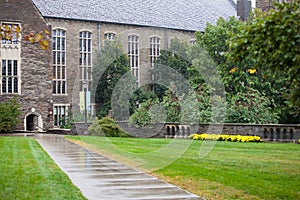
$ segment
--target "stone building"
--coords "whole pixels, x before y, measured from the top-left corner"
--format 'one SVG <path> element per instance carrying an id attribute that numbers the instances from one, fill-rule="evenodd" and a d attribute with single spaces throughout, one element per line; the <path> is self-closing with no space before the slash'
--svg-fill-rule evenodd
<path id="1" fill-rule="evenodd" d="M 17 128 L 22 130 L 45 129 L 52 127 L 52 112 L 53 108 L 52 99 L 52 93 L 50 69 L 50 64 L 51 52 L 47 51 L 41 51 L 39 45 L 30 45 L 23 41 L 18 39 L 14 33 L 14 37 L 10 40 L 2 39 L 0 46 L 1 73 L 0 92 L 0 100 L 1 102 L 9 98 L 17 97 L 19 101 L 22 105 L 21 110 L 20 123 Z M 28 35 L 33 32 L 37 32 L 46 30 L 50 31 L 50 27 L 32 1 L 27 1 L 10 0 L 8 1 L 0 0 L 0 16 L 1 26 L 7 26 L 13 29 L 21 29 L 21 36 Z"/>
<path id="2" fill-rule="evenodd" d="M 1 24 L 8 24 L 21 27 L 22 35 L 25 35 L 47 29 L 51 30 L 52 45 L 49 51 L 41 50 L 38 45 L 30 45 L 23 42 L 2 41 L 0 54 L 2 71 L 1 82 L 0 100 L 17 96 L 22 105 L 21 123 L 17 128 L 21 130 L 46 129 L 60 126 L 64 117 L 71 111 L 73 113 L 78 111 L 80 106 L 80 95 L 84 89 L 88 93 L 91 89 L 92 78 L 91 74 L 97 57 L 97 53 L 103 47 L 105 39 L 112 40 L 118 37 L 130 60 L 132 74 L 135 76 L 139 85 L 150 79 L 149 69 L 153 66 L 153 62 L 159 55 L 160 49 L 167 49 L 174 38 L 194 43 L 194 31 L 204 31 L 206 23 L 215 23 L 220 16 L 226 19 L 232 16 L 236 16 L 236 4 L 231 0 L 220 0 L 208 1 L 204 0 L 194 1 L 171 0 L 157 1 L 124 0 L 106 1 L 96 0 L 90 1 L 68 0 L 61 1 L 47 0 L 0 0 L 0 18 Z M 91 115 L 95 113 L 93 98 L 88 105 L 88 111 Z M 10 72 L 10 67 L 17 71 Z"/>

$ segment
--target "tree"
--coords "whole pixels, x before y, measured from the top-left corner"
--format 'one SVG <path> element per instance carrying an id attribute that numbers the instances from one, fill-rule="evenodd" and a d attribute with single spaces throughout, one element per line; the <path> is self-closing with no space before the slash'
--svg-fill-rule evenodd
<path id="1" fill-rule="evenodd" d="M 180 122 L 181 117 L 180 114 L 180 97 L 188 94 L 185 80 L 188 80 L 188 68 L 192 63 L 188 60 L 186 52 L 189 47 L 187 43 L 176 38 L 173 39 L 169 49 L 165 50 L 161 50 L 160 57 L 156 60 L 155 65 L 153 70 L 151 71 L 155 78 L 155 82 L 159 80 L 160 84 L 154 84 L 154 91 L 157 96 L 161 102 L 163 107 L 166 111 L 166 120 L 169 122 Z"/>
<path id="2" fill-rule="evenodd" d="M 99 107 L 97 114 L 99 118 L 103 117 L 107 115 L 109 110 L 111 110 L 111 99 L 113 90 L 119 80 L 124 74 L 130 70 L 130 67 L 128 57 L 124 53 L 120 41 L 116 39 L 115 41 L 106 41 L 104 47 L 100 52 L 98 58 L 98 62 L 95 67 L 93 75 L 95 80 L 100 80 L 95 82 L 95 89 L 96 87 L 95 96 L 95 101 Z"/>
<path id="3" fill-rule="evenodd" d="M 33 32 L 28 35 L 25 35 L 24 38 L 25 44 L 29 43 L 32 44 L 38 44 L 42 50 L 49 50 L 50 34 L 51 33 L 47 30 L 44 30 L 37 33 L 33 33 Z M 0 34 L 0 40 L 4 40 L 13 41 L 13 40 L 22 41 L 21 34 L 22 30 L 21 30 L 20 26 L 13 26 L 3 23 L 0 29 L 1 29 Z"/>
<path id="4" fill-rule="evenodd" d="M 190 68 L 191 74 L 188 78 L 198 91 L 198 98 L 201 103 L 201 121 L 207 122 L 206 117 L 210 117 L 211 113 L 211 109 L 212 99 L 209 98 L 209 94 L 215 89 L 215 85 L 223 84 L 226 92 L 227 110 L 226 122 L 245 123 L 271 123 L 278 122 L 278 114 L 279 112 L 277 100 L 279 102 L 277 85 L 272 83 L 285 82 L 280 78 L 276 79 L 271 83 L 260 71 L 254 68 L 255 61 L 252 59 L 245 59 L 241 62 L 237 62 L 227 59 L 227 55 L 232 53 L 227 42 L 230 36 L 230 32 L 234 33 L 238 32 L 238 28 L 243 22 L 231 17 L 228 21 L 220 18 L 215 25 L 207 24 L 205 31 L 205 33 L 197 32 L 196 35 L 196 44 L 189 53 L 190 57 L 193 61 L 193 67 Z M 218 83 L 219 80 L 201 80 L 194 67 L 198 67 L 198 71 L 201 71 L 201 74 L 210 74 L 208 73 L 214 69 L 210 69 L 214 64 L 210 61 L 213 60 L 222 78 L 222 82 Z M 258 106 L 255 101 L 247 102 L 253 96 L 259 96 L 259 102 L 263 102 Z M 265 110 L 266 117 L 258 114 L 261 110 Z M 206 57 L 204 51 L 206 51 L 210 59 L 204 58 Z M 218 102 L 218 97 L 213 100 Z M 277 84 L 281 86 L 284 84 Z M 242 110 L 246 112 L 243 114 Z"/>
<path id="5" fill-rule="evenodd" d="M 229 43 L 229 46 L 232 51 L 229 58 L 236 62 L 241 62 L 247 59 L 254 59 L 255 61 L 253 67 L 257 69 L 261 69 L 266 77 L 272 77 L 274 73 L 280 74 L 288 74 L 289 84 L 286 90 L 285 94 L 294 110 L 295 114 L 300 114 L 300 27 L 300 1 L 296 1 L 289 3 L 275 4 L 274 8 L 266 12 L 256 10 L 251 20 L 240 24 L 238 28 L 238 33 L 232 33 Z"/>
<path id="6" fill-rule="evenodd" d="M 228 99 L 228 103 L 226 116 L 227 116 L 226 122 L 233 123 L 246 123 L 261 124 L 278 123 L 279 116 L 270 106 L 270 100 L 263 95 L 262 93 L 255 89 L 249 87 L 245 87 L 246 92 L 240 92 Z"/>
<path id="7" fill-rule="evenodd" d="M 19 115 L 21 114 L 20 109 L 19 111 L 21 105 L 18 103 L 16 98 L 14 98 L 0 104 L 0 132 L 12 132 L 15 127 L 19 122 Z"/>
<path id="8" fill-rule="evenodd" d="M 226 54 L 229 50 L 229 48 L 227 44 L 226 44 L 228 37 L 228 35 L 229 31 L 234 32 L 236 33 L 238 25 L 242 22 L 236 19 L 237 18 L 231 17 L 227 22 L 224 18 L 220 17 L 217 21 L 215 26 L 209 23 L 207 24 L 205 29 L 205 33 L 199 32 L 195 32 L 197 43 L 198 44 L 208 52 L 210 56 L 218 65 L 221 64 L 227 63 Z"/>
<path id="9" fill-rule="evenodd" d="M 130 105 L 129 109 L 131 115 L 132 114 L 138 110 L 144 102 L 151 101 L 156 101 L 158 98 L 156 94 L 152 91 L 149 91 L 147 87 L 141 87 L 137 89 L 133 92 L 133 94 L 130 99 Z"/>
<path id="10" fill-rule="evenodd" d="M 160 55 L 160 57 L 155 61 L 155 65 L 151 72 L 153 74 L 156 81 L 163 78 L 162 76 L 167 74 L 162 74 L 162 68 L 169 68 L 173 69 L 186 79 L 188 79 L 188 67 L 191 63 L 188 61 L 186 52 L 188 48 L 188 44 L 184 41 L 180 41 L 180 40 L 176 38 L 172 40 L 172 41 L 169 49 L 165 50 L 161 50 Z M 154 90 L 157 95 L 161 101 L 165 93 L 168 89 L 167 87 L 162 85 L 154 84 Z M 175 77 L 178 74 L 172 73 L 167 75 Z M 168 85 L 171 83 L 167 83 Z M 178 84 L 177 87 L 179 87 Z"/>

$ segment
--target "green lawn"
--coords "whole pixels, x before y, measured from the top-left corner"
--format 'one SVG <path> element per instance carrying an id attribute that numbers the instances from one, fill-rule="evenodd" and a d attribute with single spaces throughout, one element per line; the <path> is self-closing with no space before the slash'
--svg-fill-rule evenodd
<path id="1" fill-rule="evenodd" d="M 57 166 L 34 139 L 35 138 L 23 137 L 0 137 L 0 199 L 4 200 L 21 199 L 47 199 L 51 200 L 56 199 L 56 200 L 61 199 L 63 200 L 68 199 L 85 199 L 80 192 L 71 182 L 68 178 Z"/>
<path id="2" fill-rule="evenodd" d="M 87 136 L 83 137 L 76 136 L 72 137 L 67 137 L 73 139 L 89 148 L 138 168 L 142 169 L 192 192 L 210 199 L 300 199 L 300 145 L 296 144 L 260 143 L 243 143 L 217 142 L 211 152 L 204 158 L 199 158 L 199 149 L 204 142 L 200 141 L 169 139 L 148 139 L 126 138 L 111 138 Z"/>

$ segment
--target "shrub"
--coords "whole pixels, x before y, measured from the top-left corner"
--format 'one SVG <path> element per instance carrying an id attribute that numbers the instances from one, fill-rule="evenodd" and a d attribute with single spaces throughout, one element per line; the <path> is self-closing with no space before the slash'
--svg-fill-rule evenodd
<path id="1" fill-rule="evenodd" d="M 12 132 L 17 124 L 19 123 L 19 116 L 21 113 L 19 110 L 21 105 L 18 103 L 16 97 L 5 102 L 2 102 L 0 105 L 0 132 Z"/>
<path id="2" fill-rule="evenodd" d="M 99 123 L 99 119 L 96 117 L 93 121 L 93 122 L 88 128 L 88 132 L 90 135 L 97 136 L 105 136 L 105 135 L 101 128 Z"/>
<path id="3" fill-rule="evenodd" d="M 240 142 L 262 142 L 262 139 L 258 136 L 247 136 L 235 135 L 217 134 L 193 134 L 188 137 L 192 138 L 194 140 L 208 140 L 223 141 Z"/>
<path id="4" fill-rule="evenodd" d="M 151 117 L 148 112 L 147 107 L 147 101 L 146 103 L 142 103 L 140 107 L 129 119 L 129 124 L 138 127 L 144 127 L 150 124 L 151 122 Z"/>
<path id="5" fill-rule="evenodd" d="M 97 136 L 117 137 L 129 137 L 129 134 L 128 134 L 122 130 L 112 118 L 108 117 L 104 117 L 99 120 L 97 117 L 93 122 L 93 123 L 88 129 L 89 134 Z"/>

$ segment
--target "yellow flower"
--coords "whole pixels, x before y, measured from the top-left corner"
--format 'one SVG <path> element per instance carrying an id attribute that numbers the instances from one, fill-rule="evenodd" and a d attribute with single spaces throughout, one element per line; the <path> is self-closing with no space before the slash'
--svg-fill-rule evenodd
<path id="1" fill-rule="evenodd" d="M 238 69 L 235 67 L 233 68 L 228 72 L 233 73 Z"/>
<path id="2" fill-rule="evenodd" d="M 247 71 L 251 74 L 252 74 L 256 73 L 256 69 L 248 69 Z"/>
<path id="3" fill-rule="evenodd" d="M 240 135 L 216 134 L 208 134 L 204 133 L 206 134 L 193 134 L 188 137 L 190 137 L 194 140 L 208 140 L 223 141 L 240 142 L 262 142 L 262 139 L 258 136 L 244 136 Z M 300 139 L 299 142 L 300 144 Z"/>

